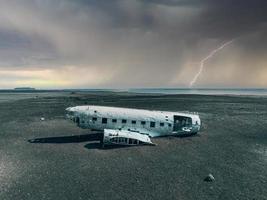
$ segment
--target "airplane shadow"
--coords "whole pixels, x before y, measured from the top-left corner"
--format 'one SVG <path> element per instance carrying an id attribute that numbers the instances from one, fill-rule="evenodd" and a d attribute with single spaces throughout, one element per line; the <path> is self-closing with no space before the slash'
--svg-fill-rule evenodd
<path id="1" fill-rule="evenodd" d="M 184 138 L 188 138 L 201 137 L 200 134 L 192 133 L 194 134 L 182 134 L 176 135 L 162 136 L 156 137 L 159 138 L 179 138 L 183 139 Z"/>
<path id="2" fill-rule="evenodd" d="M 190 134 L 181 134 L 173 137 L 182 138 L 187 138 L 190 137 L 188 138 L 194 137 L 198 137 L 201 135 L 194 133 Z"/>
<path id="3" fill-rule="evenodd" d="M 107 145 L 103 147 L 101 143 L 93 142 L 94 143 L 89 143 L 83 146 L 85 147 L 85 148 L 90 150 L 91 149 L 97 149 L 104 150 L 117 149 L 132 148 L 134 148 L 138 146 L 129 146 L 125 145 L 127 146 L 113 145 Z M 140 145 L 139 147 L 142 146 L 146 146 L 144 145 Z"/>
<path id="4" fill-rule="evenodd" d="M 90 142 L 83 146 L 85 147 L 84 148 L 91 150 L 89 149 L 99 149 L 104 150 L 115 149 L 130 148 L 134 148 L 138 146 L 126 146 L 112 145 L 104 146 L 103 148 L 101 141 L 102 141 L 103 133 L 93 133 L 91 134 L 80 135 L 70 136 L 50 137 L 42 138 L 29 139 L 28 142 L 31 143 L 39 143 L 56 144 L 60 144 L 75 143 Z M 174 136 L 180 138 L 192 137 L 196 137 L 199 135 L 190 135 L 186 134 L 188 135 L 184 135 Z M 147 145 L 142 145 L 145 146 Z"/>
<path id="5" fill-rule="evenodd" d="M 111 149 L 126 148 L 128 147 L 129 149 L 129 146 L 122 146 L 112 145 L 103 147 L 101 142 L 103 135 L 103 133 L 94 133 L 92 134 L 81 135 L 69 136 L 51 137 L 41 138 L 29 139 L 28 142 L 30 143 L 49 144 L 59 144 L 76 143 L 89 142 L 88 144 L 84 145 L 84 148 L 89 149 L 97 149 L 106 150 Z"/>
<path id="6" fill-rule="evenodd" d="M 90 141 L 99 141 L 102 139 L 103 135 L 104 134 L 98 133 L 95 133 L 91 134 L 81 135 L 69 136 L 51 137 L 41 138 L 37 138 L 28 140 L 29 143 L 52 143 L 56 144 L 69 143 L 78 143 Z"/>

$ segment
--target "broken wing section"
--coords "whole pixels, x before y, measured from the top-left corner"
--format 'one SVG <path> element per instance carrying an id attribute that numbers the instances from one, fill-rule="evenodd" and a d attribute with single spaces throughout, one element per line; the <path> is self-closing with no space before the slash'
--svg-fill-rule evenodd
<path id="1" fill-rule="evenodd" d="M 141 134 L 137 132 L 123 130 L 105 129 L 104 130 L 103 145 L 117 145 L 130 146 L 147 144 L 152 145 L 156 145 L 152 143 L 148 135 Z"/>

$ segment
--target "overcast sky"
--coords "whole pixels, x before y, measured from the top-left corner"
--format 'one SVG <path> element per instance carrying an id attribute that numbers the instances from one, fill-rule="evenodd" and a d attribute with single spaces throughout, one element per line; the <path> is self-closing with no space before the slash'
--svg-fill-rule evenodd
<path id="1" fill-rule="evenodd" d="M 139 87 L 189 87 L 191 81 L 198 72 L 201 60 L 208 56 L 213 50 L 228 41 L 234 41 L 206 61 L 202 72 L 196 81 L 193 87 L 267 87 L 267 0 L 261 0 L 0 0 L 0 88 L 9 88 L 27 86 L 39 88 L 116 88 Z"/>

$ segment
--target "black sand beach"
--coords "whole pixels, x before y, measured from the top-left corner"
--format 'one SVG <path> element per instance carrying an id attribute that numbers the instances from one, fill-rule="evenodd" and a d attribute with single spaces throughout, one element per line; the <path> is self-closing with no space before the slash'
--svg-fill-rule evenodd
<path id="1" fill-rule="evenodd" d="M 267 97 L 255 96 L 172 95 L 116 93 L 108 92 L 75 93 L 66 92 L 50 92 L 46 93 L 32 93 L 28 94 L 18 93 L 0 93 L 0 200 L 31 199 L 142 199 L 254 199 L 260 200 L 267 199 Z M 173 111 L 190 111 L 199 112 L 203 125 L 200 133 L 191 137 L 169 137 L 152 139 L 158 146 L 147 146 L 100 149 L 97 133 L 80 129 L 64 118 L 64 112 L 66 107 L 85 104 L 103 105 Z M 214 182 L 204 182 L 205 177 L 210 173 L 216 178 Z M 45 120 L 41 121 L 42 116 Z"/>

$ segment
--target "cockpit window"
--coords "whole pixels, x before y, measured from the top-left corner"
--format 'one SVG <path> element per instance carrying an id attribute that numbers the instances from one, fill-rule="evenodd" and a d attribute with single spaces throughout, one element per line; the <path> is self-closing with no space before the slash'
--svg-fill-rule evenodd
<path id="1" fill-rule="evenodd" d="M 73 116 L 74 115 L 74 111 L 68 111 L 68 114 Z"/>

